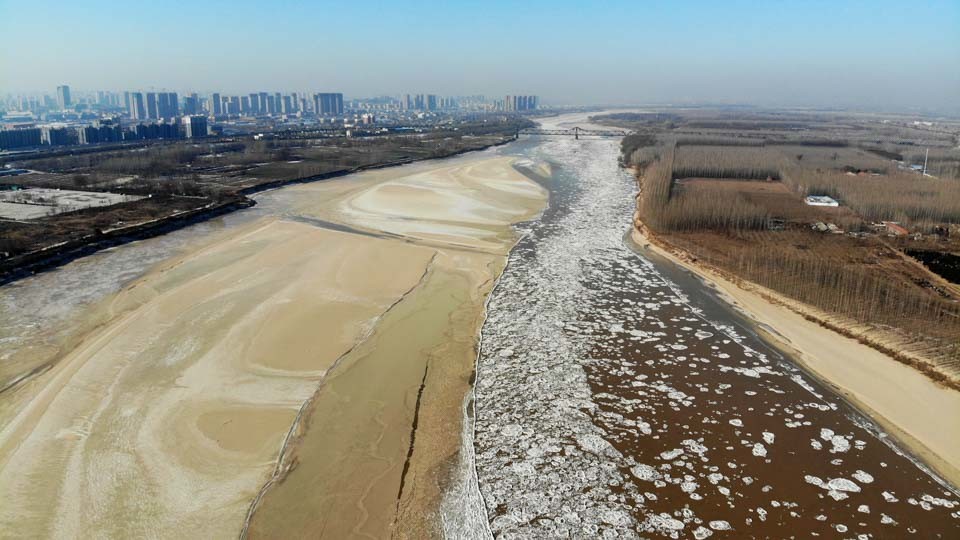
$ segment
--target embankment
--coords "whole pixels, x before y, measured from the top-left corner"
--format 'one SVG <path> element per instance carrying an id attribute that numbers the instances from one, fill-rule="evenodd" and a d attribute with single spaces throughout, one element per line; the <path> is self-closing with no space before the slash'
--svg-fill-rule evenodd
<path id="1" fill-rule="evenodd" d="M 198 208 L 127 226 L 113 228 L 11 257 L 0 262 L 0 286 L 19 280 L 39 272 L 55 268 L 102 250 L 161 235 L 255 205 L 256 201 L 248 197 L 254 194 L 291 185 L 310 183 L 338 178 L 364 171 L 400 166 L 420 161 L 443 159 L 507 144 L 513 141 L 516 137 L 506 137 L 500 141 L 476 147 L 461 148 L 434 156 L 415 159 L 411 158 L 342 169 L 312 176 L 263 182 L 240 190 L 220 201 L 210 203 Z"/>
<path id="2" fill-rule="evenodd" d="M 632 239 L 639 248 L 648 250 L 692 272 L 711 285 L 732 305 L 757 324 L 756 329 L 803 367 L 872 418 L 942 476 L 955 485 L 960 485 L 960 392 L 929 377 L 914 366 L 872 344 L 852 329 L 839 326 L 826 314 L 760 286 L 705 265 L 646 228 L 638 211 L 634 217 Z"/>

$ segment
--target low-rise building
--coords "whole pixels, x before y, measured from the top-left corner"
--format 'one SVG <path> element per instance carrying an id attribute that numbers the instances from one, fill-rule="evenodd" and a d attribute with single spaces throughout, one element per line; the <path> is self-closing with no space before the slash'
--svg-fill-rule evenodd
<path id="1" fill-rule="evenodd" d="M 834 199 L 828 196 L 810 195 L 805 198 L 805 203 L 808 205 L 815 206 L 838 207 L 839 203 Z"/>
<path id="2" fill-rule="evenodd" d="M 909 231 L 896 222 L 884 221 L 883 223 L 885 227 L 888 234 L 894 236 L 905 236 L 909 234 Z"/>

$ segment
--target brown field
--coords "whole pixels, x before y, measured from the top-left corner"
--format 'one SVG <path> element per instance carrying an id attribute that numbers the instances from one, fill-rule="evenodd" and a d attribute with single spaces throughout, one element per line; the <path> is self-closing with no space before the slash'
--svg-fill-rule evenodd
<path id="1" fill-rule="evenodd" d="M 719 115 L 711 120 L 702 110 L 688 117 L 674 114 L 669 124 L 637 124 L 642 133 L 624 140 L 622 161 L 635 167 L 640 183 L 637 218 L 661 240 L 691 255 L 700 263 L 760 285 L 846 321 L 842 324 L 869 328 L 889 352 L 909 356 L 909 362 L 934 378 L 960 388 L 960 289 L 906 253 L 911 248 L 937 253 L 960 252 L 960 181 L 926 177 L 903 168 L 891 159 L 915 145 L 938 145 L 935 155 L 944 162 L 954 157 L 948 146 L 960 138 L 960 125 L 952 141 L 947 135 L 880 123 L 874 119 L 797 116 L 793 123 Z M 883 220 L 898 222 L 912 233 L 912 237 L 893 238 L 870 224 Z M 808 195 L 828 195 L 841 202 L 838 208 L 808 206 L 802 199 Z M 820 233 L 810 229 L 814 222 L 830 223 L 857 235 Z"/>
<path id="2" fill-rule="evenodd" d="M 25 168 L 39 172 L 1 179 L 0 183 L 59 189 L 102 191 L 152 197 L 140 201 L 115 205 L 104 209 L 74 212 L 24 222 L 0 221 L 0 271 L 7 271 L 17 265 L 18 257 L 62 242 L 94 236 L 101 229 L 140 224 L 167 217 L 185 210 L 198 210 L 208 206 L 227 207 L 244 199 L 244 194 L 257 187 L 344 173 L 362 168 L 448 156 L 461 152 L 485 148 L 511 139 L 516 128 L 511 122 L 460 126 L 455 132 L 441 127 L 436 131 L 416 134 L 362 138 L 341 138 L 253 140 L 249 139 L 165 142 L 144 147 L 38 157 L 9 162 L 12 166 Z"/>
<path id="3" fill-rule="evenodd" d="M 828 235 L 806 230 L 759 231 L 734 234 L 706 231 L 669 233 L 663 237 L 671 244 L 691 254 L 700 262 L 728 272 L 839 316 L 862 323 L 895 337 L 896 350 L 929 359 L 934 367 L 933 375 L 939 379 L 956 379 L 960 371 L 960 309 L 955 292 L 926 270 L 876 238 L 854 238 L 842 235 Z"/>
<path id="4" fill-rule="evenodd" d="M 786 182 L 806 194 L 829 195 L 849 207 L 867 221 L 887 220 L 900 222 L 909 228 L 928 234 L 935 225 L 955 226 L 960 223 L 960 182 L 927 178 L 923 178 L 914 173 L 900 172 L 878 176 L 854 176 L 834 171 L 819 171 L 793 167 L 783 172 Z"/>
<path id="5" fill-rule="evenodd" d="M 891 161 L 876 154 L 860 148 L 852 147 L 833 148 L 825 147 L 785 145 L 772 147 L 783 159 L 800 163 L 806 168 L 823 169 L 842 169 L 846 167 L 864 170 L 886 171 L 892 167 Z"/>
<path id="6" fill-rule="evenodd" d="M 694 197 L 709 196 L 719 191 L 734 193 L 751 203 L 764 209 L 770 217 L 805 225 L 817 221 L 837 223 L 846 223 L 856 219 L 856 214 L 847 207 L 818 207 L 805 204 L 802 196 L 789 188 L 785 183 L 777 181 L 733 180 L 722 180 L 703 178 L 684 178 L 675 181 L 674 192 L 681 197 Z"/>

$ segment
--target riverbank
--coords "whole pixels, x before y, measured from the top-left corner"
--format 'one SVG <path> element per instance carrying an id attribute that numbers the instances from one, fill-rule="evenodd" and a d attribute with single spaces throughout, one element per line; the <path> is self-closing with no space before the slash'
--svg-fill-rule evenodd
<path id="1" fill-rule="evenodd" d="M 639 216 L 635 215 L 631 238 L 640 249 L 650 251 L 694 273 L 713 287 L 731 304 L 756 323 L 757 330 L 823 382 L 867 414 L 920 458 L 955 486 L 960 485 L 960 393 L 935 382 L 919 371 L 857 340 L 833 331 L 818 322 L 827 319 L 826 315 L 765 288 L 742 280 L 732 281 L 729 276 L 701 264 L 644 228 Z"/>
<path id="2" fill-rule="evenodd" d="M 103 322 L 75 342 L 52 367 L 21 384 L 0 410 L 0 499 L 13 502 L 0 508 L 0 528 L 38 536 L 68 535 L 70 531 L 97 530 L 114 536 L 235 537 L 249 516 L 249 536 L 284 531 L 364 532 L 382 537 L 392 530 L 431 532 L 447 465 L 459 449 L 459 408 L 468 386 L 483 299 L 516 237 L 511 225 L 539 213 L 547 192 L 514 169 L 509 158 L 481 158 L 398 174 L 398 168 L 368 171 L 352 177 L 285 188 L 275 196 L 287 202 L 277 212 L 221 233 L 168 262 L 98 304 L 84 309 Z M 291 489 L 304 480 L 309 488 Z"/>
<path id="3" fill-rule="evenodd" d="M 510 224 L 533 218 L 545 204 L 547 192 L 509 165 L 510 161 L 499 157 L 451 169 L 434 170 L 378 184 L 346 196 L 329 215 L 301 207 L 297 212 L 394 236 L 413 249 L 431 248 L 434 254 L 421 282 L 381 317 L 368 335 L 339 360 L 304 409 L 304 420 L 286 445 L 278 468 L 249 513 L 245 532 L 248 537 L 369 535 L 417 538 L 437 536 L 439 502 L 458 458 L 461 426 L 460 408 L 470 385 L 485 299 L 516 238 Z"/>
<path id="4" fill-rule="evenodd" d="M 119 246 L 131 242 L 154 237 L 187 227 L 238 210 L 254 206 L 257 202 L 248 196 L 261 192 L 282 187 L 334 179 L 366 171 L 400 166 L 418 162 L 448 158 L 507 144 L 516 140 L 513 136 L 505 136 L 502 140 L 477 146 L 468 146 L 454 150 L 442 149 L 434 156 L 402 159 L 347 168 L 310 176 L 268 181 L 240 189 L 236 192 L 213 202 L 203 201 L 204 205 L 190 210 L 178 211 L 157 219 L 95 231 L 84 236 L 49 245 L 0 261 L 0 286 L 31 276 L 38 272 L 52 269 L 101 250 Z"/>
<path id="5" fill-rule="evenodd" d="M 939 536 L 955 527 L 956 494 L 839 394 L 770 346 L 706 284 L 688 272 L 653 255 L 639 256 L 624 239 L 625 227 L 635 213 L 636 178 L 618 166 L 618 141 L 559 138 L 541 142 L 532 153 L 553 166 L 550 209 L 528 225 L 490 297 L 474 390 L 464 408 L 471 429 L 465 430 L 459 483 L 444 497 L 444 526 L 451 536 L 476 537 L 770 537 L 834 537 L 840 529 L 850 536 Z"/>

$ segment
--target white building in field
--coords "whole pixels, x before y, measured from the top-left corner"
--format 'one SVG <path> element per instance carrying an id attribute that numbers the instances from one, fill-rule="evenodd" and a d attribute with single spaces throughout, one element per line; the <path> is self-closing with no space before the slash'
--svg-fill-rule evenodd
<path id="1" fill-rule="evenodd" d="M 808 205 L 815 206 L 838 207 L 839 203 L 831 197 L 825 196 L 807 196 L 805 199 L 805 203 Z"/>

